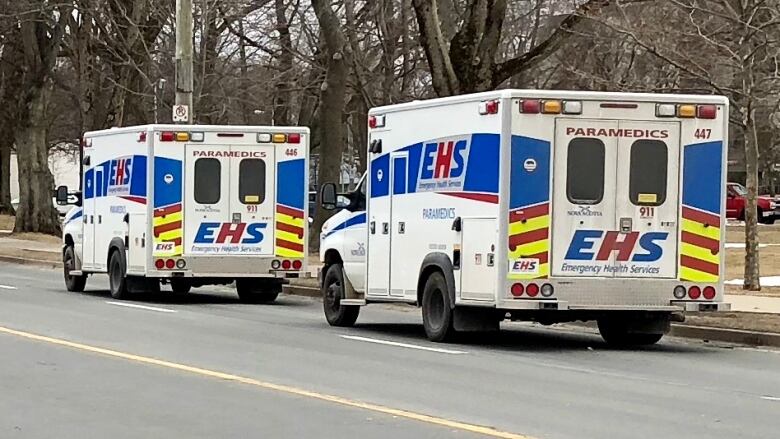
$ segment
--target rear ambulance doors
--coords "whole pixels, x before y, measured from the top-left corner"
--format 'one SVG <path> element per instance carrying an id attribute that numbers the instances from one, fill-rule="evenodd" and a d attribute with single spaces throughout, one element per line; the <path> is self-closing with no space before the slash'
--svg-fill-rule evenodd
<path id="1" fill-rule="evenodd" d="M 677 276 L 677 251 L 679 192 L 680 122 L 594 120 L 563 117 L 556 119 L 553 167 L 553 228 L 552 275 L 579 277 L 672 278 Z"/>
<path id="2" fill-rule="evenodd" d="M 273 255 L 274 248 L 275 162 L 275 150 L 273 145 L 221 145 L 187 144 L 185 148 L 184 231 L 184 255 Z"/>

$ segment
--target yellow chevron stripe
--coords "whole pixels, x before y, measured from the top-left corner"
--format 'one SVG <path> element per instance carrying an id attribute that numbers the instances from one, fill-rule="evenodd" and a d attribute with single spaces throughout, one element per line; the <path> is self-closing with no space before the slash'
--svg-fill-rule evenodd
<path id="1" fill-rule="evenodd" d="M 300 252 L 277 246 L 276 249 L 276 256 L 290 258 L 300 258 L 304 257 L 303 252 Z"/>
<path id="2" fill-rule="evenodd" d="M 549 242 L 548 238 L 543 240 L 537 241 L 521 245 L 514 251 L 510 251 L 510 257 L 514 259 L 520 258 L 522 256 L 526 256 L 526 257 L 548 251 L 549 249 Z"/>
<path id="3" fill-rule="evenodd" d="M 509 273 L 507 278 L 511 280 L 528 280 L 540 278 L 549 276 L 549 263 L 545 263 L 540 265 L 538 274 L 523 274 Z"/>
<path id="4" fill-rule="evenodd" d="M 281 239 L 295 243 L 303 244 L 304 240 L 301 238 L 296 234 L 291 233 L 277 229 L 276 232 L 276 237 Z"/>
<path id="5" fill-rule="evenodd" d="M 684 281 L 698 282 L 702 282 L 717 283 L 719 279 L 718 276 L 707 273 L 702 272 L 688 267 L 680 266 L 680 279 Z"/>
<path id="6" fill-rule="evenodd" d="M 161 234 L 157 237 L 156 236 L 156 240 L 157 242 L 164 241 L 168 241 L 173 240 L 177 238 L 181 238 L 182 236 L 182 230 L 180 229 L 176 229 L 174 230 L 168 231 Z"/>
<path id="7" fill-rule="evenodd" d="M 164 217 L 155 217 L 153 222 L 155 227 L 157 226 L 183 220 L 183 216 L 181 212 L 176 212 L 178 213 L 170 214 Z"/>
<path id="8" fill-rule="evenodd" d="M 682 230 L 691 233 L 701 236 L 707 237 L 716 240 L 720 241 L 720 228 L 711 226 L 709 227 L 705 227 L 701 224 L 687 219 L 682 219 Z"/>
<path id="9" fill-rule="evenodd" d="M 528 220 L 524 223 L 520 221 L 515 222 L 509 224 L 509 236 L 518 234 L 532 231 L 540 229 L 547 228 L 550 226 L 550 219 L 549 214 L 545 216 L 539 217 Z"/>
<path id="10" fill-rule="evenodd" d="M 696 258 L 704 261 L 709 262 L 720 265 L 720 258 L 718 254 L 712 254 L 711 250 L 686 243 L 681 243 L 680 254 Z"/>
<path id="11" fill-rule="evenodd" d="M 277 212 L 275 217 L 276 221 L 278 221 L 285 224 L 294 226 L 304 228 L 304 218 L 294 218 L 288 215 L 282 214 Z"/>

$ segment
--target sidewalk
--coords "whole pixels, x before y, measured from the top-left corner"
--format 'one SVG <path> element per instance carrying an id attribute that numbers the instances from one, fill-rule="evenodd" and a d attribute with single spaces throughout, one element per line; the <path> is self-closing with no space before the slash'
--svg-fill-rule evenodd
<path id="1" fill-rule="evenodd" d="M 737 295 L 725 294 L 725 302 L 731 303 L 731 310 L 735 312 L 748 312 L 763 313 L 780 314 L 780 298 L 776 297 L 753 296 L 745 295 Z"/>

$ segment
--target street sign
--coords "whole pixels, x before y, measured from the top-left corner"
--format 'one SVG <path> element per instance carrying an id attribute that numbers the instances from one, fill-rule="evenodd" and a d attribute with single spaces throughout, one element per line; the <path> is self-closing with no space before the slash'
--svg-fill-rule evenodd
<path id="1" fill-rule="evenodd" d="M 173 122 L 189 122 L 189 107 L 186 105 L 173 105 L 172 118 Z"/>

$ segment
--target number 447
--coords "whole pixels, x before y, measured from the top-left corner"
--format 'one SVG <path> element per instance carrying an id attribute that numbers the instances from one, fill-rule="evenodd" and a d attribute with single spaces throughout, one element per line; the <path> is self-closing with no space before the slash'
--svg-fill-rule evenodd
<path id="1" fill-rule="evenodd" d="M 706 129 L 700 128 L 695 130 L 694 137 L 697 139 L 709 139 L 711 136 L 712 129 Z"/>

